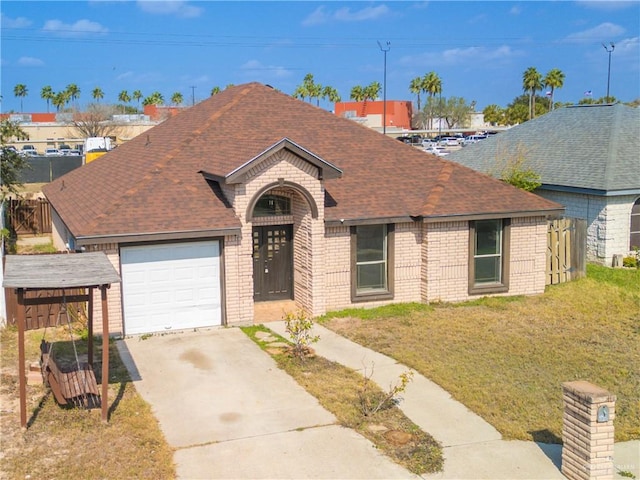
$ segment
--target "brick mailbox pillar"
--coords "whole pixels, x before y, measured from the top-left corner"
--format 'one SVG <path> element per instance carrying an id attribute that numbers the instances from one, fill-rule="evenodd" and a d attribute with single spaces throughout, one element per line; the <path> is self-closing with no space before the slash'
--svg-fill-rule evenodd
<path id="1" fill-rule="evenodd" d="M 616 396 L 597 386 L 585 381 L 563 382 L 563 398 L 564 406 L 562 438 L 563 442 L 561 471 L 569 480 L 598 480 L 613 479 L 614 475 L 613 455 L 614 451 L 614 429 L 613 422 L 615 415 L 615 406 Z"/>

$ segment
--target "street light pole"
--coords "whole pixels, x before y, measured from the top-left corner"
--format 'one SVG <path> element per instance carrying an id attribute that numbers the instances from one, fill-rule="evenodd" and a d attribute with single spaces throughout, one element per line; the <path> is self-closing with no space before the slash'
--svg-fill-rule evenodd
<path id="1" fill-rule="evenodd" d="M 378 40 L 379 49 L 384 53 L 384 66 L 383 89 L 383 134 L 386 134 L 386 106 L 387 108 L 386 101 L 386 61 L 387 53 L 390 49 L 390 43 L 388 40 L 386 43 L 386 50 Z"/>
<path id="2" fill-rule="evenodd" d="M 609 102 L 610 77 L 611 65 L 611 55 L 615 48 L 614 42 L 610 42 L 610 50 L 606 45 L 602 44 L 602 45 L 605 50 L 608 54 L 608 74 L 607 85 L 606 102 Z"/>

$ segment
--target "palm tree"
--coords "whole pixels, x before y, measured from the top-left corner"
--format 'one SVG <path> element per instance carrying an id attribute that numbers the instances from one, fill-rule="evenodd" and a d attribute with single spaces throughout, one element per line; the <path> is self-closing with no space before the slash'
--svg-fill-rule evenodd
<path id="1" fill-rule="evenodd" d="M 71 101 L 72 102 L 74 102 L 79 98 L 80 94 L 80 90 L 78 86 L 76 84 L 72 83 L 73 84 L 69 84 L 66 88 L 65 91 L 67 95 L 67 99 Z"/>
<path id="2" fill-rule="evenodd" d="M 322 91 L 322 99 L 327 98 L 330 102 L 334 103 L 342 101 L 341 100 L 341 98 L 337 90 L 333 87 L 329 86 L 325 86 Z"/>
<path id="3" fill-rule="evenodd" d="M 350 94 L 350 98 L 356 102 L 360 102 L 364 101 L 366 97 L 365 90 L 362 86 L 356 85 L 351 89 Z"/>
<path id="4" fill-rule="evenodd" d="M 551 88 L 549 111 L 553 110 L 554 106 L 554 92 L 556 88 L 562 88 L 564 83 L 565 75 L 560 69 L 554 68 L 547 73 L 543 80 L 544 86 Z"/>
<path id="5" fill-rule="evenodd" d="M 214 86 L 211 91 L 211 93 L 210 95 L 212 96 L 217 94 L 220 93 L 221 90 L 219 86 Z"/>
<path id="6" fill-rule="evenodd" d="M 41 90 L 41 98 L 47 101 L 47 113 L 49 113 L 50 109 L 50 101 L 54 99 L 55 95 L 50 85 L 46 85 L 48 86 L 44 86 Z"/>
<path id="7" fill-rule="evenodd" d="M 310 97 L 310 94 L 306 89 L 304 85 L 300 85 L 298 86 L 297 86 L 292 95 L 295 98 L 300 99 L 304 101 L 306 97 Z"/>
<path id="8" fill-rule="evenodd" d="M 164 99 L 161 93 L 157 91 L 154 91 L 154 92 L 143 100 L 143 105 L 160 105 L 164 104 Z"/>
<path id="9" fill-rule="evenodd" d="M 143 97 L 142 92 L 139 90 L 135 90 L 132 95 L 132 99 L 138 103 L 138 108 L 139 110 L 140 101 Z"/>
<path id="10" fill-rule="evenodd" d="M 118 100 L 123 103 L 123 114 L 125 113 L 126 105 L 126 104 L 130 102 L 131 98 L 128 93 L 127 90 L 123 90 L 119 93 Z"/>
<path id="11" fill-rule="evenodd" d="M 422 86 L 422 79 L 421 77 L 417 77 L 413 79 L 412 79 L 409 86 L 410 93 L 415 94 L 417 97 L 417 110 L 419 111 L 421 110 L 421 106 L 420 93 L 423 91 Z"/>
<path id="12" fill-rule="evenodd" d="M 183 95 L 179 92 L 174 92 L 171 98 L 171 102 L 176 105 L 179 105 L 183 103 Z"/>
<path id="13" fill-rule="evenodd" d="M 93 89 L 92 93 L 92 97 L 98 102 L 100 101 L 100 99 L 104 98 L 104 94 L 103 90 L 99 87 L 97 87 Z"/>
<path id="14" fill-rule="evenodd" d="M 376 81 L 374 81 L 368 86 L 364 88 L 365 99 L 376 100 L 379 96 L 382 87 L 380 83 Z"/>
<path id="15" fill-rule="evenodd" d="M 543 88 L 542 82 L 542 78 L 541 74 L 537 71 L 535 67 L 529 67 L 523 74 L 523 90 L 529 93 L 529 119 L 533 119 L 535 108 L 535 93 Z"/>
<path id="16" fill-rule="evenodd" d="M 422 90 L 429 95 L 433 99 L 437 93 L 438 94 L 442 92 L 442 82 L 439 76 L 435 72 L 431 71 L 422 78 L 421 85 Z M 430 128 L 433 128 L 433 111 L 429 118 L 429 122 Z M 438 106 L 439 110 L 441 110 L 441 105 Z M 433 100 L 429 103 L 433 105 Z"/>
<path id="17" fill-rule="evenodd" d="M 52 100 L 52 104 L 57 108 L 55 109 L 59 112 L 65 106 L 68 101 L 68 97 L 67 92 L 63 91 L 62 91 L 55 94 L 53 99 Z"/>
<path id="18" fill-rule="evenodd" d="M 20 98 L 21 106 L 21 114 L 23 111 L 23 98 L 27 96 L 28 94 L 28 90 L 25 84 L 17 84 L 14 88 L 14 95 L 16 98 Z"/>

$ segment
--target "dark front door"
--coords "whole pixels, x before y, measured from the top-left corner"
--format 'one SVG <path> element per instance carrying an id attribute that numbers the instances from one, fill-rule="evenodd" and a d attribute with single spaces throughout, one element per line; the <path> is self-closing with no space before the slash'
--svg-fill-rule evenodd
<path id="1" fill-rule="evenodd" d="M 292 276 L 293 253 L 292 242 L 292 225 L 281 225 L 275 226 L 253 227 L 253 261 L 254 283 L 254 301 L 260 301 L 293 299 Z"/>

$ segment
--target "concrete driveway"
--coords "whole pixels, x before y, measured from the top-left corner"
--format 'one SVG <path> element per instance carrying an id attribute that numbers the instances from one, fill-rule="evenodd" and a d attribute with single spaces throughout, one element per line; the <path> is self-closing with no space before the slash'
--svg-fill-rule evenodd
<path id="1" fill-rule="evenodd" d="M 178 477 L 185 479 L 303 479 L 366 479 L 419 478 L 381 455 L 368 440 L 351 430 L 337 426 L 335 418 L 289 376 L 278 368 L 270 356 L 261 350 L 238 328 L 219 328 L 194 332 L 179 332 L 145 338 L 135 336 L 116 343 L 138 391 L 151 405 L 169 444 L 176 449 L 175 458 Z"/>

